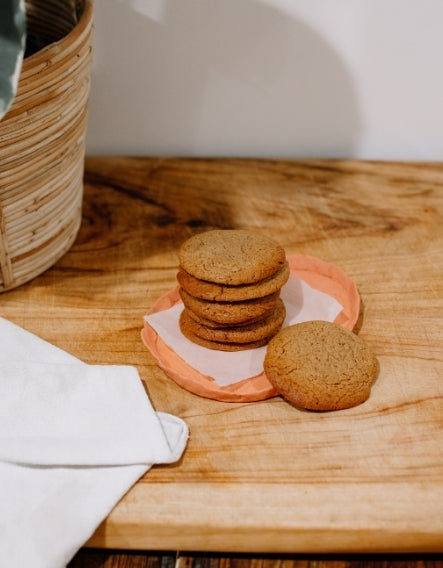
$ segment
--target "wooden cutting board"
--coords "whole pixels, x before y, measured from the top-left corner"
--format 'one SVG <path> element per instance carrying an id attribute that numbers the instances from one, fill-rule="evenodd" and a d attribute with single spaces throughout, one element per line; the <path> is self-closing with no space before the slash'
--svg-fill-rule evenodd
<path id="1" fill-rule="evenodd" d="M 126 495 L 92 537 L 88 545 L 101 547 L 246 552 L 322 552 L 443 551 L 443 165 L 338 161 L 305 161 L 93 157 L 87 159 L 83 224 L 73 249 L 51 269 L 29 284 L 0 296 L 0 314 L 89 363 L 136 364 L 155 409 L 180 415 L 190 426 L 190 441 L 179 464 L 153 467 Z M 331 413 L 311 413 L 293 407 L 278 397 L 255 403 L 224 403 L 202 398 L 185 391 L 167 377 L 141 342 L 142 317 L 160 296 L 176 285 L 178 245 L 193 234 L 211 228 L 253 228 L 276 238 L 290 254 L 310 254 L 340 267 L 357 283 L 363 306 L 355 331 L 375 349 L 381 369 L 369 400 L 359 407 Z"/>

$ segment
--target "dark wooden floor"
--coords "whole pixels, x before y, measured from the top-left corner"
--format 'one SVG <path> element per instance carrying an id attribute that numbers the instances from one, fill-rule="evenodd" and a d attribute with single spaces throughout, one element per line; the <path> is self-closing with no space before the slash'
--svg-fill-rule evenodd
<path id="1" fill-rule="evenodd" d="M 108 551 L 89 549 L 81 549 L 68 566 L 68 568 L 443 568 L 443 554 L 413 555 L 333 555 L 329 556 L 291 555 L 267 555 L 253 556 L 249 555 L 207 554 L 197 554 L 166 552 L 149 553 L 137 552 Z"/>
<path id="2" fill-rule="evenodd" d="M 69 564 L 67 568 L 175 568 L 177 560 L 177 556 L 174 552 L 156 553 L 128 552 L 116 551 L 109 551 L 89 549 L 81 549 Z"/>

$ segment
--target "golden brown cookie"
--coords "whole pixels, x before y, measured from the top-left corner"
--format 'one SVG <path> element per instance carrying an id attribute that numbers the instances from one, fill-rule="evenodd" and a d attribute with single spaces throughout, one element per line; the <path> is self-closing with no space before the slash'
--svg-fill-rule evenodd
<path id="1" fill-rule="evenodd" d="M 378 366 L 376 356 L 367 344 L 352 332 L 332 323 L 321 321 L 311 321 L 289 326 L 279 331 L 271 340 L 268 345 L 264 362 L 264 370 L 269 381 L 283 397 L 297 406 L 307 409 L 323 411 L 343 409 L 361 404 L 369 397 L 371 388 L 377 376 Z"/>
<path id="2" fill-rule="evenodd" d="M 195 313 L 188 309 L 187 312 L 190 317 L 199 324 L 209 328 L 218 329 L 223 329 L 236 327 L 240 328 L 244 326 L 250 325 L 250 324 L 258 321 L 266 316 L 262 316 L 253 320 L 248 321 L 248 322 L 232 324 L 222 324 L 197 316 Z"/>
<path id="3" fill-rule="evenodd" d="M 191 316 L 186 308 L 181 313 L 179 322 L 181 330 L 186 329 L 193 335 L 212 342 L 229 343 L 251 343 L 271 338 L 282 326 L 286 313 L 285 307 L 283 301 L 279 299 L 275 309 L 268 315 L 258 321 L 246 325 L 216 328 L 205 326 L 198 322 Z"/>
<path id="4" fill-rule="evenodd" d="M 247 343 L 237 343 L 221 342 L 211 341 L 194 335 L 191 330 L 185 327 L 182 330 L 183 335 L 189 339 L 189 340 L 198 345 L 213 350 L 232 352 L 253 349 L 265 346 L 270 339 L 266 338 L 255 342 Z"/>
<path id="5" fill-rule="evenodd" d="M 279 291 L 262 298 L 236 302 L 217 302 L 200 299 L 190 295 L 181 287 L 179 292 L 185 306 L 191 312 L 200 320 L 205 324 L 215 327 L 237 324 L 242 324 L 258 320 L 268 314 L 275 309 L 279 296 Z"/>
<path id="6" fill-rule="evenodd" d="M 241 285 L 255 283 L 267 278 L 279 271 L 286 262 L 285 251 L 275 240 L 256 232 L 244 230 L 213 230 L 195 235 L 183 243 L 179 251 L 179 263 L 181 268 L 190 275 L 198 279 L 224 285 Z"/>
<path id="7" fill-rule="evenodd" d="M 178 282 L 183 289 L 190 295 L 203 300 L 223 302 L 230 302 L 243 301 L 260 298 L 279 291 L 289 278 L 290 272 L 287 261 L 285 264 L 273 275 L 258 282 L 252 284 L 238 285 L 222 285 L 198 279 L 183 270 L 179 270 L 177 277 Z"/>

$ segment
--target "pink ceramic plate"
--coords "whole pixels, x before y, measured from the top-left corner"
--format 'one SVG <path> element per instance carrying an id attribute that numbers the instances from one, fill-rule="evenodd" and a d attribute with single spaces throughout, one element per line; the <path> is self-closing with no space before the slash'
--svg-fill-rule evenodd
<path id="1" fill-rule="evenodd" d="M 262 400 L 275 396 L 276 392 L 263 373 L 228 386 L 221 387 L 210 377 L 202 374 L 188 364 L 164 343 L 152 327 L 145 321 L 141 335 L 144 343 L 166 374 L 183 388 L 195 394 L 208 398 L 226 402 L 249 402 Z M 354 327 L 359 315 L 360 305 L 360 299 L 355 283 L 339 268 L 314 257 L 303 255 L 288 255 L 287 259 L 292 274 L 304 281 L 312 287 L 331 296 L 344 307 L 335 319 L 336 323 L 350 330 Z M 177 286 L 158 300 L 148 313 L 153 313 L 168 309 L 174 305 L 181 302 Z M 207 349 L 209 357 L 212 350 Z"/>

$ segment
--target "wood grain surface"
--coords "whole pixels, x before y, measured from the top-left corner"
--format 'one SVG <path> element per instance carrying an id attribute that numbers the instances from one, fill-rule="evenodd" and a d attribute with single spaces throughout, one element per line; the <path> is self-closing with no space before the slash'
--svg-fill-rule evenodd
<path id="1" fill-rule="evenodd" d="M 244 553 L 296 553 L 443 552 L 443 330 L 443 165 L 339 161 L 298 161 L 92 157 L 87 158 L 83 224 L 72 250 L 51 269 L 27 285 L 0 296 L 0 314 L 89 363 L 136 364 L 156 409 L 176 414 L 188 422 L 191 434 L 186 452 L 178 464 L 153 467 L 120 502 L 87 544 L 92 547 L 130 549 Z M 311 254 L 342 268 L 356 281 L 363 305 L 355 331 L 375 349 L 381 369 L 369 401 L 357 408 L 331 413 L 306 413 L 276 397 L 260 403 L 223 403 L 200 398 L 181 389 L 160 370 L 140 339 L 143 315 L 160 296 L 176 285 L 177 248 L 188 236 L 212 228 L 250 228 L 276 238 L 289 253 Z"/>

